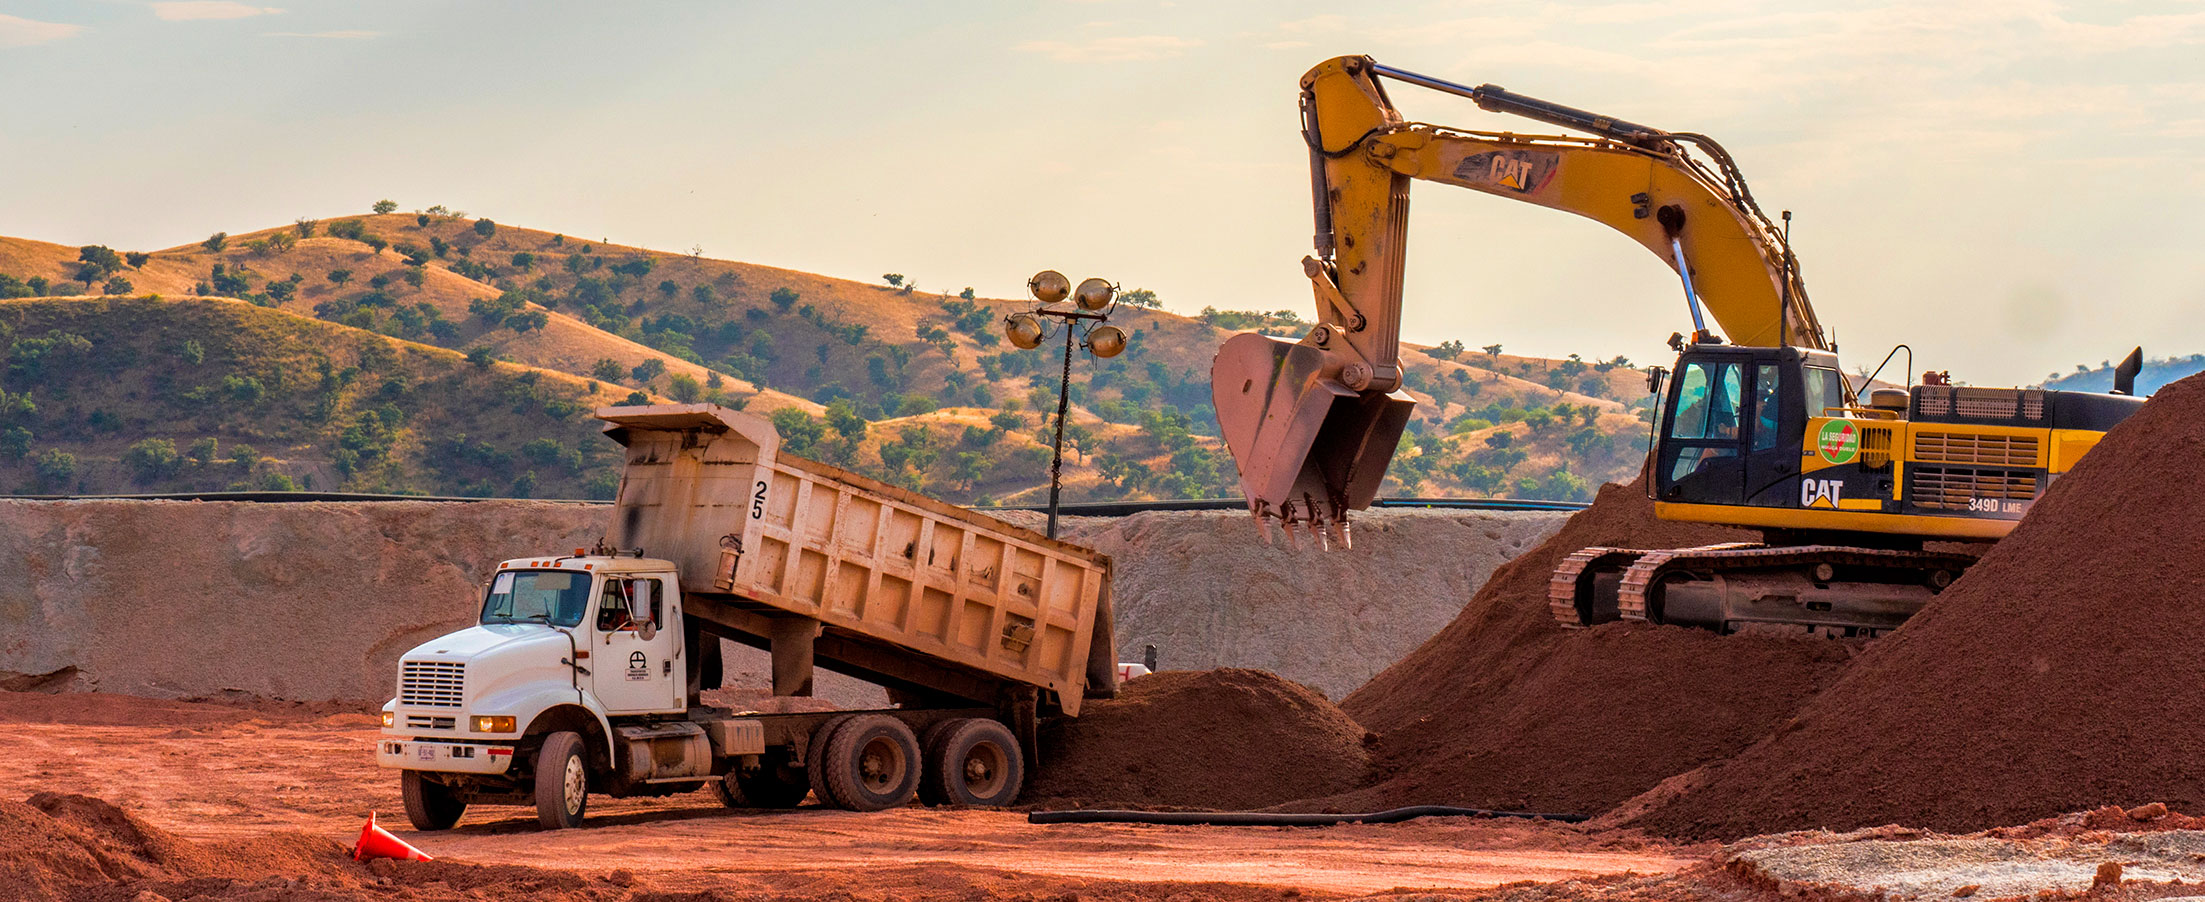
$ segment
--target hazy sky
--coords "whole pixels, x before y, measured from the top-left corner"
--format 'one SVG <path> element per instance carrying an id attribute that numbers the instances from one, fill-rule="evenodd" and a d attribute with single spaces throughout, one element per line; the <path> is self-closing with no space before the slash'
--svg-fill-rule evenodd
<path id="1" fill-rule="evenodd" d="M 172 2 L 0 0 L 0 234 L 145 250 L 312 217 L 358 212 L 385 196 L 409 210 L 439 204 L 519 225 L 868 280 L 900 271 L 928 290 L 964 288 L 1010 298 L 1041 267 L 1152 288 L 1179 312 L 1216 307 L 1313 310 L 1297 261 L 1310 249 L 1306 159 L 1295 129 L 1296 78 L 1325 57 L 1351 53 L 1466 83 L 1488 83 L 1663 128 L 1708 133 L 1731 149 L 1766 208 L 1796 210 L 1795 241 L 1814 301 L 1852 364 L 1874 364 L 1894 342 L 1911 342 L 1921 364 L 1978 384 L 2026 382 L 2143 344 L 2157 355 L 2205 352 L 2205 2 L 1797 4 L 1680 0 L 1606 5 L 1559 2 L 877 2 Z M 1687 323 L 1675 276 L 1637 246 L 1589 221 L 1428 183 L 1415 189 L 1406 337 L 1666 362 L 1661 340 Z M 1470 128 L 1539 128 L 1402 85 L 1393 97 L 1411 119 Z"/>

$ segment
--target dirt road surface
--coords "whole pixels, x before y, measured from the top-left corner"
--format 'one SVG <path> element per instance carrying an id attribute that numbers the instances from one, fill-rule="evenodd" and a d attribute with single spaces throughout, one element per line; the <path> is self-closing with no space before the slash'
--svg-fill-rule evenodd
<path id="1" fill-rule="evenodd" d="M 1361 896 L 1400 888 L 1463 889 L 1621 873 L 1660 874 L 1707 861 L 1707 851 L 1554 824 L 1451 819 L 1319 829 L 1169 827 L 1145 825 L 1028 825 L 1020 812 L 912 809 L 869 814 L 803 809 L 791 812 L 730 812 L 701 791 L 665 799 L 621 801 L 595 797 L 584 829 L 541 833 L 527 809 L 492 806 L 471 811 L 458 830 L 431 834 L 394 831 L 438 857 L 488 864 L 512 864 L 589 873 L 624 872 L 667 891 L 735 885 L 789 887 L 805 873 L 841 886 L 858 879 L 874 891 L 962 874 L 977 881 L 1004 878 L 1061 889 L 1102 882 L 1243 884 L 1312 896 Z M 110 800 L 155 824 L 199 840 L 294 830 L 349 842 L 371 809 L 394 829 L 405 824 L 394 778 L 371 763 L 374 722 L 365 714 L 223 706 L 105 696 L 0 693 L 0 798 L 20 799 L 40 791 L 80 793 Z"/>

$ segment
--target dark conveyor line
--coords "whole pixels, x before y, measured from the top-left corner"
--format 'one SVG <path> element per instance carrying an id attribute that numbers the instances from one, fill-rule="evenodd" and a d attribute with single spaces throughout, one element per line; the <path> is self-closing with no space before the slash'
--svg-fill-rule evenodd
<path id="1" fill-rule="evenodd" d="M 1175 825 L 1238 826 L 1330 826 L 1345 823 L 1396 823 L 1424 817 L 1479 817 L 1540 819 L 1566 823 L 1584 822 L 1589 816 L 1576 814 L 1520 812 L 1433 805 L 1419 805 L 1362 813 L 1291 813 L 1248 811 L 1147 811 L 1090 809 L 1029 812 L 1028 821 L 1035 824 L 1106 823 L 1133 823 Z"/>

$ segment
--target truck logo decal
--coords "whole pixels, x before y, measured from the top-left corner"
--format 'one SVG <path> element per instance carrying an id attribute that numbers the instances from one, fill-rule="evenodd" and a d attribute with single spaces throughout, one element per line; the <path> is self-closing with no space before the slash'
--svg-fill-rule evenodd
<path id="1" fill-rule="evenodd" d="M 626 677 L 627 681 L 649 681 L 651 677 L 649 672 L 647 655 L 642 650 L 636 650 L 629 655 Z"/>
<path id="2" fill-rule="evenodd" d="M 1827 507 L 1834 509 L 1838 507 L 1843 489 L 1842 481 L 1833 479 L 1827 480 L 1809 478 L 1802 481 L 1801 500 L 1801 507 L 1815 507 L 1822 506 L 1821 502 L 1827 501 Z"/>
<path id="3" fill-rule="evenodd" d="M 1556 153 L 1532 151 L 1490 151 L 1466 156 L 1456 168 L 1454 175 L 1458 180 L 1508 189 L 1516 193 L 1529 194 L 1546 186 L 1557 172 L 1560 156 Z"/>
<path id="4" fill-rule="evenodd" d="M 1857 456 L 1860 443 L 1860 433 L 1853 423 L 1845 420 L 1831 420 L 1822 426 L 1817 437 L 1816 445 L 1819 456 L 1828 463 L 1841 464 L 1852 462 Z"/>

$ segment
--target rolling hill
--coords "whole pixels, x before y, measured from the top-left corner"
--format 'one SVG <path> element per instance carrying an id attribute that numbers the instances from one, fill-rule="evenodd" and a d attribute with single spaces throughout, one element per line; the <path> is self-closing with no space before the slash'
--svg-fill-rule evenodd
<path id="1" fill-rule="evenodd" d="M 0 446 L 0 489 L 106 492 L 266 482 L 330 489 L 575 497 L 604 493 L 610 461 L 586 416 L 532 419 L 504 388 L 449 381 L 528 377 L 582 407 L 631 396 L 714 401 L 773 416 L 795 451 L 960 502 L 1025 502 L 1044 494 L 1058 361 L 1047 348 L 1022 352 L 999 340 L 1001 318 L 1027 303 L 922 289 L 900 275 L 865 283 L 740 262 L 617 245 L 430 211 L 292 224 L 144 253 L 0 237 L 0 321 L 8 327 L 10 370 L 0 386 L 38 406 L 0 426 L 33 434 L 20 455 Z M 1529 358 L 1450 346 L 1404 350 L 1419 408 L 1387 492 L 1576 498 L 1637 468 L 1644 376 L 1626 363 Z M 1211 497 L 1238 493 L 1208 402 L 1207 360 L 1235 328 L 1293 335 L 1306 326 L 1292 315 L 1206 310 L 1194 317 L 1123 304 L 1113 318 L 1133 339 L 1118 359 L 1076 358 L 1066 466 L 1067 498 Z M 323 370 L 368 372 L 360 357 L 399 359 L 408 386 L 439 384 L 452 393 L 400 388 L 378 404 L 404 433 L 370 468 L 344 453 L 360 402 L 352 388 L 322 389 Z M 148 477 L 129 462 L 130 446 L 149 437 L 187 448 L 208 438 L 284 452 L 251 476 L 187 466 Z M 176 392 L 203 388 L 176 355 L 183 340 L 284 397 L 216 416 Z M 11 362 L 52 335 L 82 337 L 103 376 L 58 358 L 34 380 Z M 459 432 L 482 447 L 476 469 L 446 464 L 426 443 Z M 516 462 L 537 437 L 585 457 L 533 469 Z M 79 461 L 67 480 L 39 474 L 51 451 Z M 91 403 L 107 378 L 137 389 L 110 404 Z"/>

